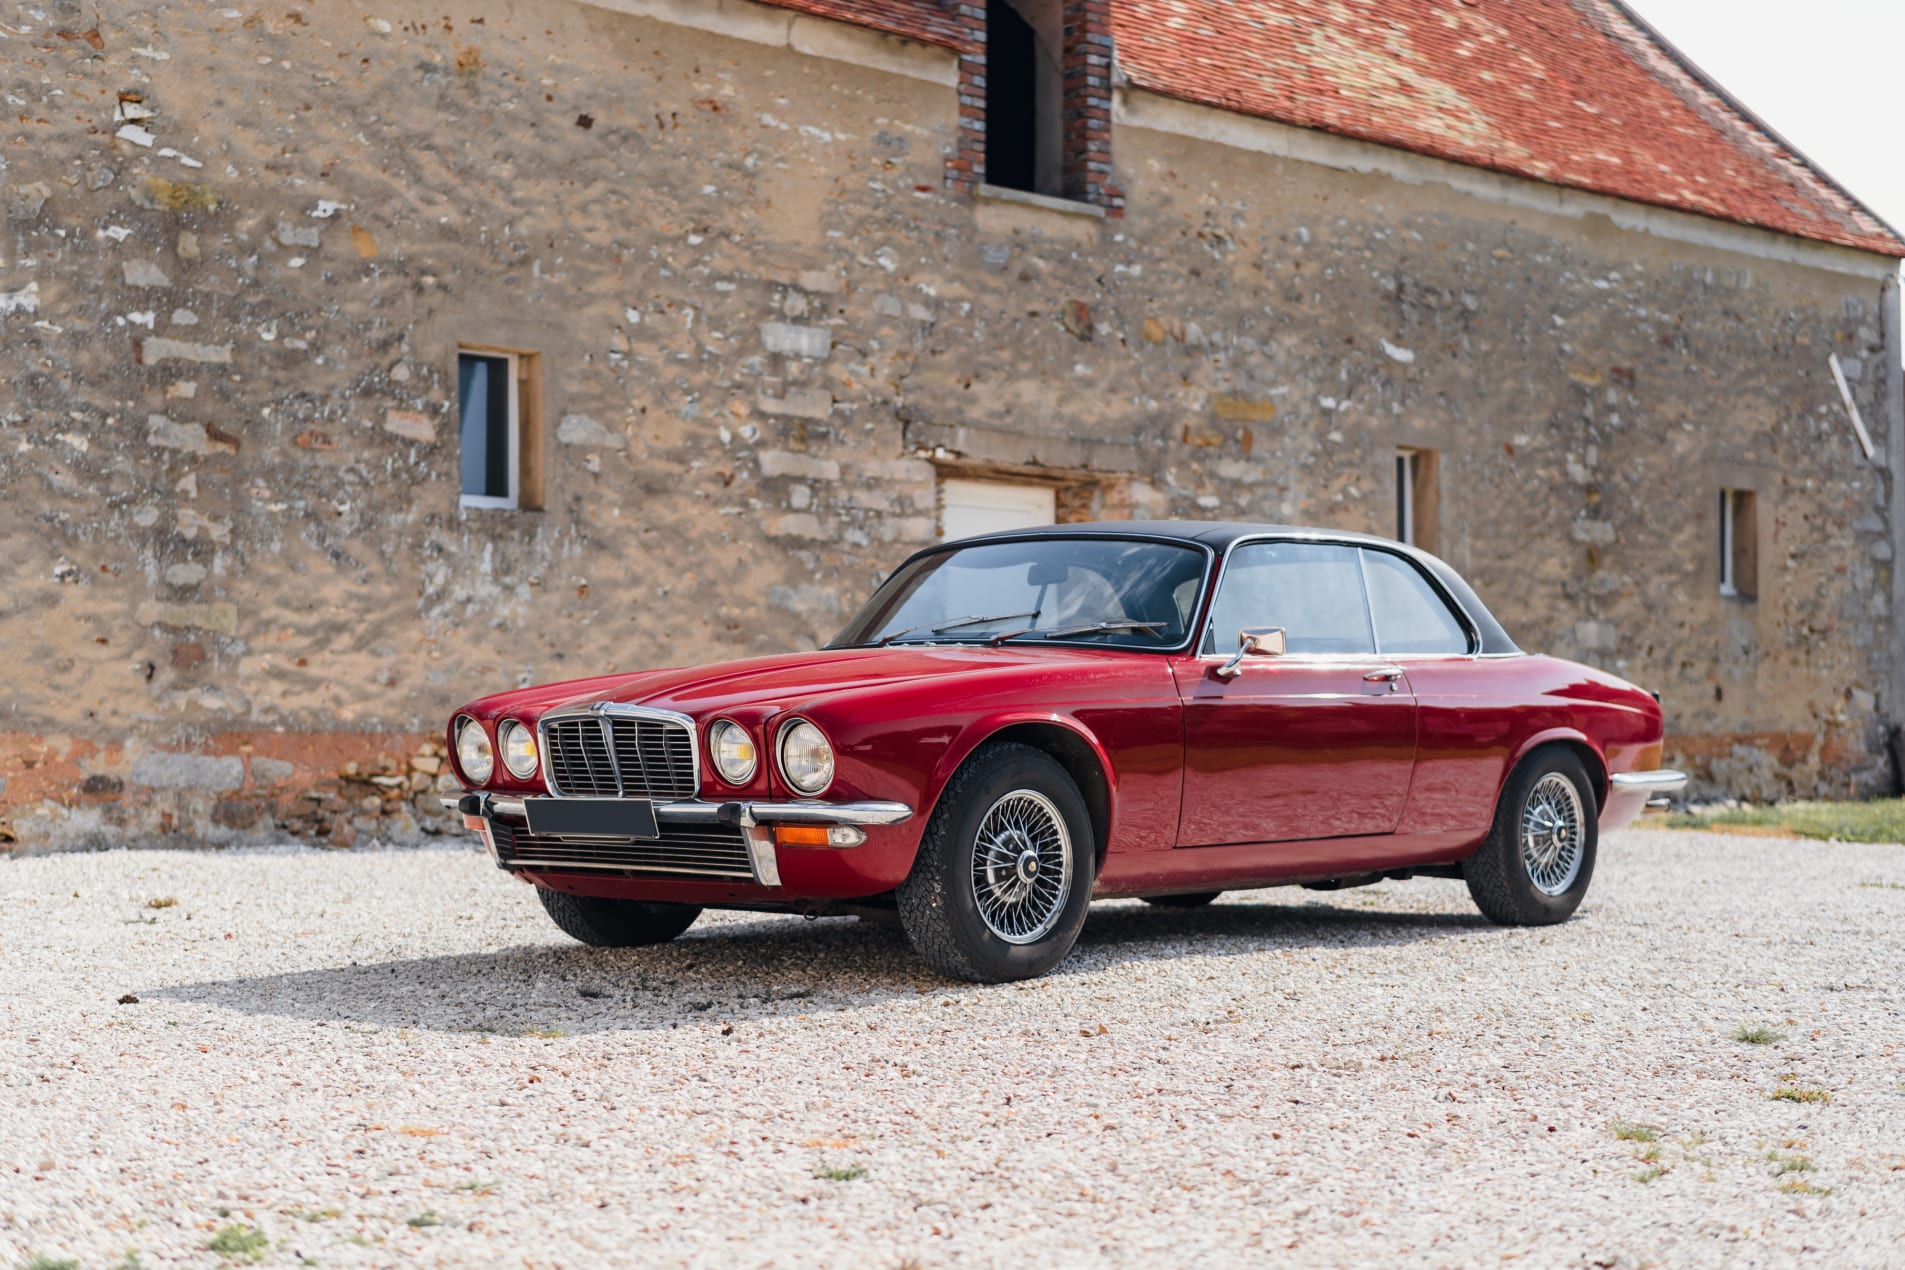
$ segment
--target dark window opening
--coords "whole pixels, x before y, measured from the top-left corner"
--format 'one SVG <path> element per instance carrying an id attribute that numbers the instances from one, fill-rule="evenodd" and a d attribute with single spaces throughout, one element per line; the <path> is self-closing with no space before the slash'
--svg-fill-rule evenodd
<path id="1" fill-rule="evenodd" d="M 990 184 L 1033 192 L 1037 183 L 1037 44 L 1034 29 L 1008 0 L 989 0 L 987 37 L 986 178 Z"/>
<path id="2" fill-rule="evenodd" d="M 986 181 L 993 185 L 1052 195 L 1063 193 L 1062 80 L 1061 59 L 1063 0 L 987 0 L 986 133 Z"/>

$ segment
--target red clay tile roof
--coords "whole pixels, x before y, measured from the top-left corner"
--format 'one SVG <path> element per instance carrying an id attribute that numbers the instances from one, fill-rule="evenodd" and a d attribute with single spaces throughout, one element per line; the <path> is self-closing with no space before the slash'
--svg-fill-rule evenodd
<path id="1" fill-rule="evenodd" d="M 1545 182 L 1903 258 L 1905 240 L 1689 65 L 1614 0 L 1111 0 L 1118 66 L 1135 88 Z M 776 4 L 958 49 L 962 38 L 952 17 L 956 0 L 768 0 Z"/>

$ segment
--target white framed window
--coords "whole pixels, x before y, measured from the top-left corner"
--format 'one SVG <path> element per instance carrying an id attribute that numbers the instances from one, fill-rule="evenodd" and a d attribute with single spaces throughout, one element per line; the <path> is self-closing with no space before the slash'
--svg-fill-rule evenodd
<path id="1" fill-rule="evenodd" d="M 981 534 L 1051 525 L 1056 522 L 1056 491 L 1052 486 L 949 478 L 941 483 L 941 539 L 950 540 Z"/>
<path id="2" fill-rule="evenodd" d="M 1415 450 L 1398 450 L 1395 459 L 1396 526 L 1395 537 L 1398 541 L 1408 544 L 1415 543 L 1415 500 L 1414 495 L 1415 469 L 1417 461 Z"/>
<path id="3" fill-rule="evenodd" d="M 1431 551 L 1436 550 L 1439 504 L 1437 480 L 1438 456 L 1435 450 L 1406 447 L 1397 449 L 1395 457 L 1395 539 Z"/>
<path id="4" fill-rule="evenodd" d="M 523 410 L 521 397 L 522 357 L 517 353 L 464 349 L 458 352 L 458 397 L 461 486 L 460 506 L 471 508 L 515 509 L 521 505 Z"/>
<path id="5" fill-rule="evenodd" d="M 1720 493 L 1719 519 L 1720 557 L 1720 593 L 1723 597 L 1751 599 L 1757 596 L 1757 530 L 1756 495 L 1752 490 L 1722 489 Z"/>

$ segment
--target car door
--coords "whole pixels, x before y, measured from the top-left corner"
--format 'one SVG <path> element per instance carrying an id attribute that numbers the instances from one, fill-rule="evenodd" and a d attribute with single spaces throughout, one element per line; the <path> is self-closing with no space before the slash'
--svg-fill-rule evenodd
<path id="1" fill-rule="evenodd" d="M 1493 815 L 1496 794 L 1516 738 L 1527 725 L 1523 699 L 1500 689 L 1496 662 L 1474 656 L 1481 643 L 1468 618 L 1418 566 L 1401 553 L 1364 548 L 1364 567 L 1379 650 L 1404 666 L 1417 703 L 1417 757 L 1399 833 L 1473 832 L 1485 828 Z"/>
<path id="2" fill-rule="evenodd" d="M 1199 653 L 1176 660 L 1174 668 L 1185 720 L 1184 788 L 1178 845 L 1206 846 L 1389 834 L 1395 831 L 1407 797 L 1416 747 L 1416 705 L 1403 666 L 1378 654 L 1360 557 L 1356 546 L 1303 541 L 1260 541 L 1237 545 L 1225 561 Z M 1286 654 L 1245 656 L 1231 677 L 1220 673 L 1244 627 L 1282 627 L 1288 636 Z"/>

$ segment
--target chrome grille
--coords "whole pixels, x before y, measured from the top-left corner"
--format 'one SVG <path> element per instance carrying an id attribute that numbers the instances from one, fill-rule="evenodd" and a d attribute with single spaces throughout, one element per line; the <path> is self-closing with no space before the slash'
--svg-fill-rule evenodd
<path id="1" fill-rule="evenodd" d="M 525 826 L 494 817 L 490 827 L 500 863 L 509 868 L 576 870 L 597 870 L 747 880 L 754 877 L 744 831 L 740 827 L 706 823 L 662 822 L 658 840 L 611 841 L 600 839 L 575 840 L 529 834 Z"/>
<path id="2" fill-rule="evenodd" d="M 611 718 L 615 758 L 620 770 L 626 796 L 666 800 L 691 798 L 696 795 L 694 737 L 687 729 L 666 721 L 640 718 Z"/>
<path id="3" fill-rule="evenodd" d="M 621 793 L 610 748 L 600 719 L 592 716 L 547 721 L 544 728 L 547 751 L 548 772 L 557 793 L 568 796 L 614 797 Z"/>
<path id="4" fill-rule="evenodd" d="M 571 797 L 644 797 L 668 802 L 697 796 L 695 737 L 690 727 L 662 718 L 587 715 L 545 719 L 543 725 L 548 775 L 555 795 Z"/>

